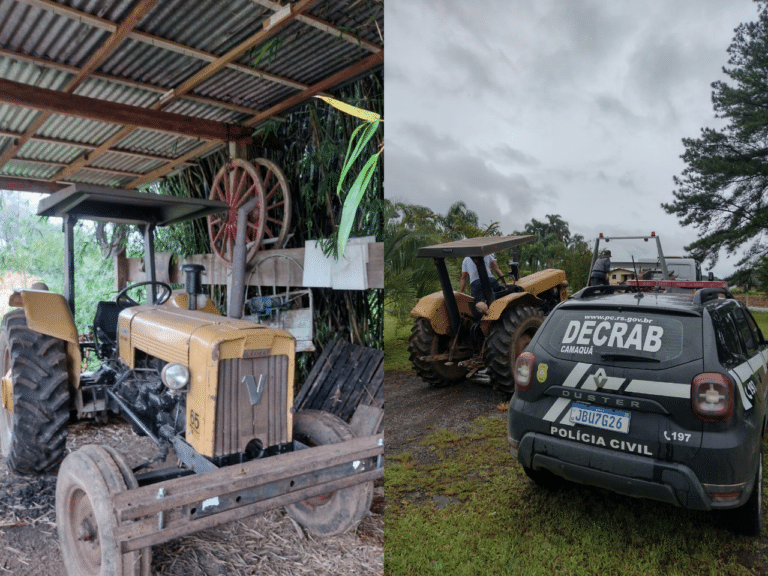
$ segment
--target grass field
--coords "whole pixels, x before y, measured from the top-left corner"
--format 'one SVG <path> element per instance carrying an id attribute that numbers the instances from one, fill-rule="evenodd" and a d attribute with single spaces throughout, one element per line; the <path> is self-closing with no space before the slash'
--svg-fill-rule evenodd
<path id="1" fill-rule="evenodd" d="M 767 569 L 765 541 L 731 535 L 715 527 L 708 513 L 688 511 L 656 502 L 625 497 L 603 490 L 569 484 L 554 493 L 533 485 L 509 453 L 506 442 L 506 422 L 503 418 L 477 419 L 472 432 L 463 436 L 438 430 L 423 442 L 430 464 L 415 463 L 411 454 L 388 457 L 385 475 L 386 497 L 385 524 L 385 573 L 389 576 L 411 575 L 430 576 L 525 576 L 558 574 L 581 575 L 739 575 L 764 574 Z"/>
<path id="2" fill-rule="evenodd" d="M 761 330 L 765 338 L 768 338 L 768 312 L 764 312 L 752 311 L 752 314 Z"/>
<path id="3" fill-rule="evenodd" d="M 533 485 L 509 452 L 506 441 L 506 418 L 482 418 L 474 422 L 472 433 L 461 435 L 438 429 L 421 444 L 428 457 L 414 458 L 412 454 L 388 455 L 385 476 L 386 499 L 385 522 L 385 575 L 390 576 L 420 575 L 429 576 L 531 576 L 557 574 L 580 575 L 755 575 L 768 573 L 768 538 L 753 539 L 734 536 L 716 527 L 708 513 L 683 510 L 657 502 L 626 497 L 599 489 L 570 484 L 553 493 Z M 387 332 L 385 319 L 385 369 L 410 369 L 407 359 L 407 327 Z M 764 335 L 768 337 L 768 312 L 752 312 Z"/>
<path id="4" fill-rule="evenodd" d="M 384 322 L 384 352 L 385 350 L 384 362 L 385 370 L 407 370 L 411 369 L 411 365 L 408 356 L 407 346 L 411 328 L 410 324 L 401 326 L 397 326 L 393 317 L 385 313 Z"/>

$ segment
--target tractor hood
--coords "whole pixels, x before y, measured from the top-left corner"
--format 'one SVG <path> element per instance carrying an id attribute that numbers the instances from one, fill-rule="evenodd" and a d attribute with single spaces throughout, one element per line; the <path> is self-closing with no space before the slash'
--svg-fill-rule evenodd
<path id="1" fill-rule="evenodd" d="M 207 363 L 220 361 L 222 354 L 222 345 L 226 344 L 226 357 L 241 357 L 246 350 L 263 350 L 264 356 L 279 352 L 274 347 L 284 350 L 287 340 L 292 341 L 293 337 L 288 332 L 265 327 L 245 320 L 228 318 L 203 312 L 176 309 L 165 306 L 135 306 L 122 311 L 119 318 L 118 335 L 120 356 L 130 368 L 134 368 L 137 349 L 168 362 L 177 362 L 189 367 L 193 358 Z"/>

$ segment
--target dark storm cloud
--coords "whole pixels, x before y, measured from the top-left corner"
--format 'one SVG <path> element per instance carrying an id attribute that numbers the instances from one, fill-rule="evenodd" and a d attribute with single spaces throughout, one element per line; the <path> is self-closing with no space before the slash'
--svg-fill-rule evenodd
<path id="1" fill-rule="evenodd" d="M 719 76 L 720 68 L 726 59 L 724 50 L 704 43 L 700 37 L 688 38 L 651 34 L 641 39 L 635 51 L 628 60 L 632 72 L 628 75 L 629 87 L 645 104 L 662 110 L 665 115 L 657 117 L 656 121 L 665 125 L 677 125 L 685 114 L 686 103 L 680 100 L 678 95 L 686 84 L 693 84 L 695 90 L 705 93 L 710 92 L 710 83 Z"/>
<path id="2" fill-rule="evenodd" d="M 433 73 L 431 77 L 431 83 L 437 92 L 450 95 L 465 95 L 476 97 L 487 94 L 499 96 L 504 96 L 508 94 L 508 88 L 505 78 L 496 73 L 493 66 L 498 64 L 498 60 L 480 51 L 474 46 L 469 49 L 463 45 L 441 41 L 436 44 L 432 54 L 435 59 L 437 73 Z"/>
<path id="3" fill-rule="evenodd" d="M 618 120 L 623 123 L 636 124 L 643 120 L 631 110 L 627 106 L 623 101 L 616 97 L 608 94 L 602 94 L 594 97 L 593 101 L 596 113 L 601 119 L 611 121 Z"/>
<path id="4" fill-rule="evenodd" d="M 536 166 L 540 164 L 539 160 L 534 157 L 512 147 L 507 144 L 501 144 L 501 145 L 494 147 L 492 151 L 492 157 L 500 162 L 510 162 L 515 165 Z"/>
<path id="5" fill-rule="evenodd" d="M 636 190 L 637 186 L 635 181 L 636 177 L 635 173 L 630 172 L 626 172 L 619 177 L 618 182 L 620 187 L 628 189 L 632 191 Z"/>
<path id="6" fill-rule="evenodd" d="M 397 124 L 396 134 L 393 140 L 387 140 L 387 146 L 392 142 L 396 142 L 403 148 L 408 150 L 412 153 L 420 154 L 432 160 L 437 154 L 454 153 L 462 151 L 463 147 L 459 141 L 443 132 L 438 134 L 433 125 L 405 121 Z"/>
<path id="7" fill-rule="evenodd" d="M 402 146 L 403 140 L 388 145 L 385 167 L 385 197 L 427 206 L 439 213 L 445 213 L 450 205 L 459 200 L 464 200 L 470 209 L 478 213 L 481 223 L 486 225 L 496 221 L 502 223 L 502 231 L 507 232 L 521 228 L 531 217 L 533 208 L 548 200 L 555 201 L 555 194 L 551 189 L 535 185 L 521 174 L 504 174 L 482 156 L 474 155 L 468 151 L 454 148 L 449 151 L 441 150 L 436 154 L 424 155 L 417 153 L 415 148 Z"/>
<path id="8" fill-rule="evenodd" d="M 539 164 L 538 159 L 515 148 L 505 143 L 498 144 L 490 150 L 471 150 L 461 141 L 443 132 L 438 133 L 432 125 L 413 122 L 402 122 L 397 124 L 396 133 L 392 141 L 397 143 L 401 147 L 415 153 L 421 154 L 431 160 L 438 156 L 449 154 L 460 156 L 474 155 L 495 161 L 501 165 L 535 166 Z"/>

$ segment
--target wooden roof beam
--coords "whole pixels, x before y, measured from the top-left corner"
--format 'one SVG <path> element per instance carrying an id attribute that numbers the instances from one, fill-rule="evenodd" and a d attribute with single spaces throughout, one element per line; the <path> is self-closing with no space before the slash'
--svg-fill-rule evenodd
<path id="1" fill-rule="evenodd" d="M 380 46 L 342 30 L 332 24 L 321 19 L 310 15 L 302 14 L 297 17 L 297 20 L 331 35 L 342 39 L 350 43 L 361 47 L 375 54 L 384 48 Z M 272 0 L 251 0 L 252 2 L 275 11 L 279 10 L 284 6 L 277 2 Z"/>
<path id="2" fill-rule="evenodd" d="M 20 61 L 28 62 L 36 65 L 77 75 L 81 69 L 75 67 L 28 55 L 21 54 L 0 48 L 0 55 Z M 165 94 L 168 88 L 101 73 L 93 73 L 89 77 L 117 84 L 144 90 L 159 94 Z M 259 110 L 194 94 L 186 94 L 183 99 L 251 115 L 258 114 Z"/>
<path id="3" fill-rule="evenodd" d="M 117 29 L 117 25 L 110 21 L 70 7 L 59 4 L 51 0 L 16 0 L 82 23 L 101 29 L 113 32 Z M 139 42 L 208 62 L 213 62 L 217 60 L 217 56 L 194 48 L 141 31 L 133 30 L 127 37 Z M 251 68 L 231 61 L 225 66 L 236 71 L 300 90 L 307 89 L 306 85 L 277 75 Z"/>
<path id="4" fill-rule="evenodd" d="M 32 86 L 7 80 L 0 79 L 0 102 L 8 104 L 41 110 L 47 112 L 87 118 L 94 120 L 174 133 L 194 138 L 219 141 L 235 141 L 243 143 L 252 143 L 251 129 L 242 125 L 225 123 L 157 110 L 126 105 Z"/>
<path id="5" fill-rule="evenodd" d="M 278 104 L 259 115 L 247 121 L 245 125 L 254 126 L 270 117 L 281 113 L 295 106 L 308 99 L 382 63 L 385 55 L 382 50 L 321 81 L 297 95 Z M 191 160 L 216 147 L 218 143 L 208 143 L 191 151 L 175 160 L 129 183 L 126 188 L 137 188 L 166 175 L 174 169 L 179 163 Z"/>
<path id="6" fill-rule="evenodd" d="M 142 176 L 143 174 L 139 172 L 134 172 L 122 170 L 92 166 L 85 166 L 83 169 L 123 176 L 127 176 L 136 178 Z M 24 158 L 14 157 L 11 161 L 25 163 L 36 164 L 46 166 L 52 166 L 61 167 L 68 166 L 68 164 L 64 162 L 46 160 L 42 160 L 31 158 Z"/>
<path id="7" fill-rule="evenodd" d="M 159 0 L 141 0 L 126 18 L 110 35 L 107 39 L 91 57 L 79 73 L 72 78 L 64 88 L 62 92 L 69 93 L 74 91 L 90 73 L 96 69 L 111 52 L 115 50 L 130 32 Z M 39 114 L 26 130 L 24 135 L 0 154 L 0 169 L 4 166 L 26 143 L 42 126 L 51 117 L 51 112 L 46 110 Z"/>
<path id="8" fill-rule="evenodd" d="M 99 145 L 48 137 L 34 136 L 28 140 L 31 142 L 38 142 L 57 145 L 61 145 L 86 150 L 95 150 Z M 108 152 L 116 154 L 143 159 L 153 160 L 166 162 L 174 160 L 174 157 L 160 155 L 146 152 L 115 148 L 111 148 Z M 16 139 L 22 134 L 20 133 L 4 130 L 0 130 L 0 136 Z M 189 162 L 185 165 L 193 165 L 193 162 Z"/>
<path id="9" fill-rule="evenodd" d="M 189 78 L 175 89 L 170 91 L 156 103 L 152 105 L 151 109 L 156 110 L 173 101 L 183 96 L 190 90 L 213 75 L 232 60 L 238 57 L 254 46 L 264 41 L 286 26 L 302 12 L 311 6 L 319 0 L 299 0 L 263 23 L 262 29 L 240 44 Z M 90 158 L 81 158 L 57 174 L 52 180 L 57 180 L 68 178 L 94 158 L 98 157 L 129 134 L 136 126 L 124 121 L 124 128 L 114 135 L 93 152 Z M 243 143 L 251 143 L 242 139 L 225 138 L 229 141 L 239 141 Z M 163 174 L 170 172 L 179 162 L 173 162 L 169 170 Z M 183 155 L 181 161 L 189 160 L 188 155 Z M 217 142 L 212 147 L 218 146 Z"/>
<path id="10" fill-rule="evenodd" d="M 58 183 L 41 180 L 30 179 L 26 178 L 17 178 L 4 176 L 0 176 L 0 189 L 5 190 L 13 190 L 23 192 L 31 192 L 51 194 L 64 188 L 69 185 L 66 183 Z"/>
<path id="11" fill-rule="evenodd" d="M 225 54 L 194 74 L 174 89 L 168 92 L 162 100 L 167 101 L 181 97 L 196 86 L 208 79 L 229 63 L 241 56 L 246 52 L 269 38 L 285 27 L 299 15 L 319 0 L 300 0 L 295 3 L 286 5 L 262 23 L 262 29 L 230 50 Z"/>

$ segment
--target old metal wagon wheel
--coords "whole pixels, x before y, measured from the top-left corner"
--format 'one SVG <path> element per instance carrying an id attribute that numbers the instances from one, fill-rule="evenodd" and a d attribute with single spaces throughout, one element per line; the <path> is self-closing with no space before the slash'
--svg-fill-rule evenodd
<path id="1" fill-rule="evenodd" d="M 270 248 L 281 249 L 287 244 L 291 215 L 291 198 L 288 183 L 284 174 L 277 165 L 265 158 L 259 158 L 254 160 L 255 167 L 262 179 L 265 191 L 266 221 L 264 237 L 261 248 L 265 249 Z"/>
<path id="2" fill-rule="evenodd" d="M 214 179 L 211 189 L 210 199 L 226 202 L 230 207 L 228 212 L 215 214 L 208 216 L 208 224 L 212 251 L 220 257 L 228 267 L 232 265 L 236 236 L 238 208 L 253 197 L 259 197 L 258 206 L 248 214 L 246 240 L 247 250 L 246 261 L 250 261 L 258 250 L 264 235 L 266 218 L 264 186 L 261 177 L 251 163 L 238 159 L 233 159 L 223 166 Z"/>

